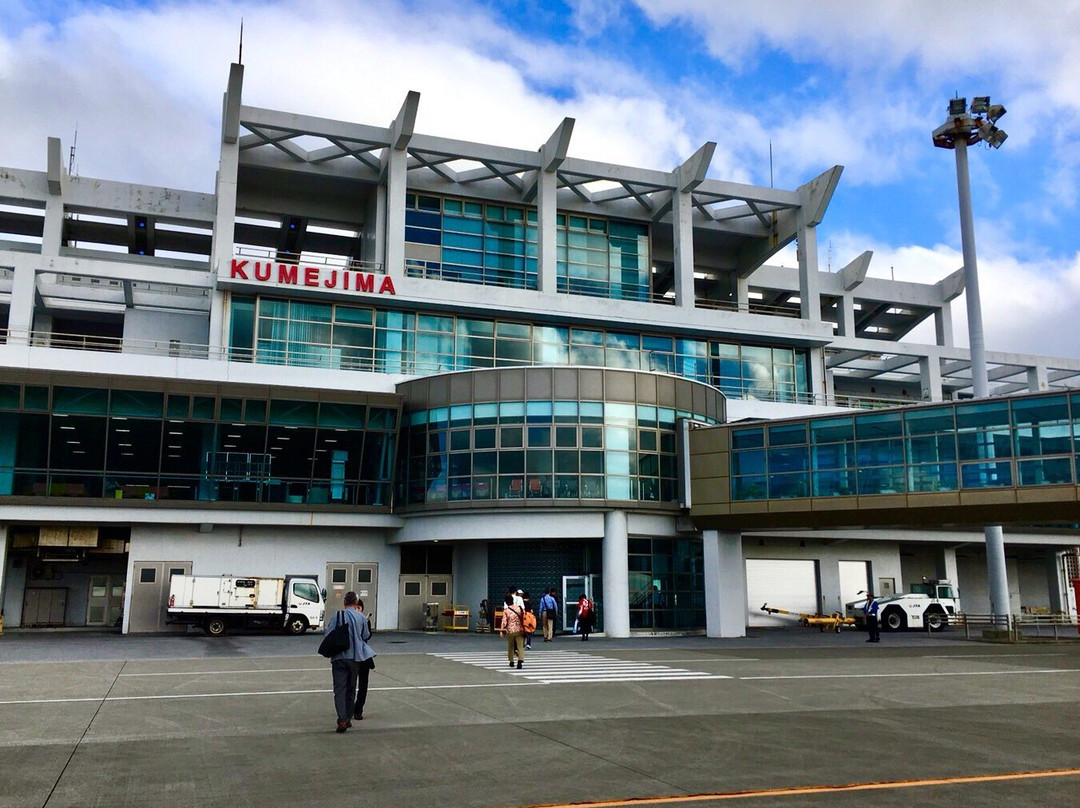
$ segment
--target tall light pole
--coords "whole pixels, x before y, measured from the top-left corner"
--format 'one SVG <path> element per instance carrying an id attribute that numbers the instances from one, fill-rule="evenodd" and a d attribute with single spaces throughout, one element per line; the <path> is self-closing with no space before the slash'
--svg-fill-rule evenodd
<path id="1" fill-rule="evenodd" d="M 970 350 L 973 394 L 976 399 L 989 396 L 987 366 L 979 289 L 967 150 L 967 146 L 983 141 L 995 149 L 1000 148 L 1008 135 L 995 124 L 1007 112 L 1001 104 L 990 105 L 989 96 L 974 97 L 969 109 L 965 97 L 949 100 L 947 121 L 932 132 L 934 145 L 955 151 Z M 1002 526 L 997 525 L 984 527 L 991 612 L 996 617 L 1009 617 L 1010 608 Z"/>

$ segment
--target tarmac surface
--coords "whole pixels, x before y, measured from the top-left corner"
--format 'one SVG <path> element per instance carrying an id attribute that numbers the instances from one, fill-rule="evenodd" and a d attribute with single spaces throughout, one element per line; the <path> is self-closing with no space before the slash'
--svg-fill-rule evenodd
<path id="1" fill-rule="evenodd" d="M 1005 645 L 968 641 L 954 629 L 938 635 L 886 634 L 879 645 L 854 632 L 826 633 L 797 628 L 752 631 L 746 639 L 716 640 L 698 636 L 535 640 L 521 671 L 508 667 L 503 640 L 488 634 L 377 633 L 373 643 L 379 652 L 364 720 L 342 735 L 335 732 L 328 662 L 315 654 L 319 636 L 239 635 L 122 635 L 90 632 L 9 631 L 0 637 L 0 807 L 172 808 L 348 805 L 363 808 L 521 808 L 525 806 L 725 806 L 735 801 L 748 807 L 957 806 L 1080 805 L 1080 642 Z"/>

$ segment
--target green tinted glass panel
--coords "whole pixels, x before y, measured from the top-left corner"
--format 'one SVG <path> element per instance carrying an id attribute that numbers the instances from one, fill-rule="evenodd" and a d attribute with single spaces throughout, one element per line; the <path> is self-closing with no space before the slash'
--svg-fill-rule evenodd
<path id="1" fill-rule="evenodd" d="M 282 425 L 315 426 L 317 407 L 315 402 L 280 400 L 271 401 L 269 421 L 272 424 Z"/>
<path id="2" fill-rule="evenodd" d="M 24 390 L 24 408 L 30 410 L 39 410 L 43 411 L 48 409 L 48 387 L 28 386 Z"/>
<path id="3" fill-rule="evenodd" d="M 216 410 L 216 402 L 213 397 L 201 396 L 194 396 L 193 403 L 192 417 L 196 419 L 205 420 L 210 420 L 214 419 Z"/>
<path id="4" fill-rule="evenodd" d="M 111 395 L 110 406 L 111 415 L 160 418 L 162 414 L 164 397 L 162 393 L 141 391 L 114 390 Z"/>
<path id="5" fill-rule="evenodd" d="M 53 390 L 53 412 L 68 414 L 80 414 L 103 415 L 107 413 L 108 391 L 103 389 L 74 387 L 56 386 Z"/>
<path id="6" fill-rule="evenodd" d="M 20 402 L 21 387 L 18 385 L 0 385 L 0 409 L 9 410 L 15 410 L 19 408 Z"/>
<path id="7" fill-rule="evenodd" d="M 235 398 L 222 398 L 220 405 L 220 420 L 225 421 L 236 422 L 242 420 L 242 411 L 243 400 Z"/>

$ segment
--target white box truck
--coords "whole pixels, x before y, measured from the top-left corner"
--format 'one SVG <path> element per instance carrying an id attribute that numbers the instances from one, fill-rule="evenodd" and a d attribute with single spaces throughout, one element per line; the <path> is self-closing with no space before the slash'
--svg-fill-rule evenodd
<path id="1" fill-rule="evenodd" d="M 296 635 L 322 627 L 325 612 L 325 594 L 313 576 L 260 577 L 175 575 L 171 579 L 166 622 L 200 626 L 209 636 L 222 636 L 231 628 L 274 628 Z"/>

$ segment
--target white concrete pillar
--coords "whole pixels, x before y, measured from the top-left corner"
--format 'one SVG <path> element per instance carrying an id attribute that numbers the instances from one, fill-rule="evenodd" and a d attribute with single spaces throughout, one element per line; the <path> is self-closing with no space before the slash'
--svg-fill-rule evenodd
<path id="1" fill-rule="evenodd" d="M 747 612 L 747 599 L 744 557 L 741 532 L 705 530 L 703 534 L 704 570 L 706 609 L 706 632 L 708 637 L 742 637 L 746 636 Z"/>
<path id="2" fill-rule="evenodd" d="M 816 227 L 804 224 L 805 209 L 801 208 L 798 217 L 798 247 L 797 254 L 799 266 L 800 306 L 800 318 L 814 322 L 821 322 L 821 309 L 818 267 L 818 255 Z"/>
<path id="3" fill-rule="evenodd" d="M 29 333 L 33 327 L 34 307 L 38 256 L 26 255 L 15 255 L 12 288 L 8 321 L 8 344 L 29 344 Z"/>
<path id="4" fill-rule="evenodd" d="M 386 150 L 387 170 L 386 189 L 386 209 L 385 218 L 386 224 L 384 273 L 396 279 L 404 276 L 405 212 L 405 204 L 407 185 L 407 150 L 390 148 Z"/>
<path id="5" fill-rule="evenodd" d="M 629 637 L 629 600 L 627 514 L 623 511 L 616 510 L 605 513 L 604 520 L 604 533 L 602 557 L 603 569 L 603 628 L 605 636 L 618 637 Z"/>
<path id="6" fill-rule="evenodd" d="M 540 291 L 555 295 L 557 289 L 557 173 L 540 170 L 538 177 L 537 192 L 538 287 Z"/>
<path id="7" fill-rule="evenodd" d="M 208 341 L 211 359 L 227 359 L 230 326 L 229 293 L 217 287 L 217 278 L 229 276 L 235 247 L 234 238 L 238 183 L 240 110 L 243 79 L 243 66 L 234 62 L 230 67 L 229 79 L 224 99 L 219 165 L 216 180 L 216 210 L 213 229 L 210 270 L 213 281 L 211 293 Z"/>
<path id="8" fill-rule="evenodd" d="M 936 563 L 936 572 L 939 579 L 949 580 L 954 586 L 958 586 L 958 571 L 957 564 L 956 549 L 952 547 L 947 547 L 939 550 L 937 554 Z"/>
<path id="9" fill-rule="evenodd" d="M 1029 392 L 1037 392 L 1049 390 L 1048 370 L 1045 364 L 1041 364 L 1027 368 L 1027 380 Z"/>
<path id="10" fill-rule="evenodd" d="M 749 313 L 749 294 L 750 286 L 748 278 L 741 277 L 737 277 L 736 282 L 738 312 L 743 313 Z"/>
<path id="11" fill-rule="evenodd" d="M 936 310 L 934 315 L 935 321 L 936 344 L 943 347 L 951 347 L 954 345 L 953 334 L 953 326 L 951 314 L 951 304 L 946 302 L 941 305 L 940 309 Z"/>
<path id="12" fill-rule="evenodd" d="M 921 357 L 919 361 L 922 399 L 926 401 L 939 402 L 943 400 L 940 360 L 936 355 L 927 357 Z"/>
<path id="13" fill-rule="evenodd" d="M 692 193 L 676 191 L 673 196 L 672 213 L 674 249 L 674 282 L 676 307 L 695 308 L 694 269 L 693 216 Z"/>
<path id="14" fill-rule="evenodd" d="M 855 315 L 855 307 L 854 296 L 851 294 L 844 294 L 838 300 L 838 334 L 847 337 L 856 337 Z"/>
<path id="15" fill-rule="evenodd" d="M 819 348 L 809 348 L 808 353 L 808 360 L 809 390 L 812 404 L 820 404 L 827 400 L 829 394 L 825 384 L 825 364 L 823 350 Z"/>

